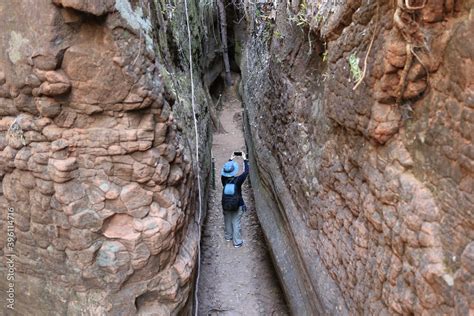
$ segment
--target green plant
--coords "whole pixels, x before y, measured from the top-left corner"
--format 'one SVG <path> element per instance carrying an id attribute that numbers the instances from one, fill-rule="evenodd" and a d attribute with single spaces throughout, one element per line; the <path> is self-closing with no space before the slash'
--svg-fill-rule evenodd
<path id="1" fill-rule="evenodd" d="M 128 40 L 129 40 L 131 36 L 130 37 L 130 32 L 128 30 L 124 29 L 122 33 L 123 39 Z"/>
<path id="2" fill-rule="evenodd" d="M 350 70 L 352 77 L 355 81 L 359 81 L 362 77 L 362 73 L 360 68 L 359 65 L 359 58 L 354 54 L 356 53 L 352 53 L 349 57 L 348 63 L 349 61 Z"/>
<path id="3" fill-rule="evenodd" d="M 455 271 L 456 270 L 455 265 L 452 259 L 446 256 L 443 258 L 443 262 L 444 268 L 446 273 L 450 275 L 454 275 Z"/>
<path id="4" fill-rule="evenodd" d="M 264 27 L 263 33 L 262 33 L 264 41 L 266 42 L 270 40 L 271 40 L 271 38 L 274 33 L 273 31 L 272 33 L 272 27 L 271 23 L 265 22 Z"/>
<path id="5" fill-rule="evenodd" d="M 323 62 L 327 62 L 328 58 L 328 51 L 324 51 L 324 53 L 322 55 L 322 60 Z"/>
<path id="6" fill-rule="evenodd" d="M 289 21 L 295 23 L 296 23 L 296 25 L 301 27 L 308 26 L 309 26 L 310 23 L 309 22 L 306 15 L 307 11 L 307 5 L 306 0 L 303 0 L 300 5 L 299 10 L 297 14 L 291 17 L 289 17 Z"/>
<path id="7" fill-rule="evenodd" d="M 324 20 L 323 16 L 319 13 L 317 15 L 313 17 L 313 21 L 314 20 L 316 24 L 321 24 L 319 23 L 324 22 Z"/>
<path id="8" fill-rule="evenodd" d="M 273 34 L 274 34 L 274 36 L 278 39 L 282 39 L 283 37 L 282 33 L 277 30 L 275 30 Z"/>

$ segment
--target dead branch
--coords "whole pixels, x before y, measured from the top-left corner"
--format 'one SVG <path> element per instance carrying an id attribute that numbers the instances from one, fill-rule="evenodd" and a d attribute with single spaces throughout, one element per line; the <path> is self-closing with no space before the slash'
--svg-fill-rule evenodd
<path id="1" fill-rule="evenodd" d="M 412 65 L 413 61 L 412 49 L 412 45 L 410 44 L 406 44 L 406 50 L 407 58 L 402 72 L 400 78 L 397 91 L 398 96 L 397 97 L 397 103 L 400 104 L 402 99 L 405 88 L 407 83 L 406 84 L 406 79 L 409 71 Z"/>
<path id="2" fill-rule="evenodd" d="M 353 88 L 355 91 L 362 82 L 365 77 L 367 68 L 368 57 L 370 53 L 377 31 L 375 29 L 371 39 L 364 61 L 364 66 L 361 78 L 358 80 Z"/>
<path id="3" fill-rule="evenodd" d="M 377 17 L 378 17 L 375 22 L 375 28 L 373 33 L 372 36 L 364 61 L 364 66 L 362 74 L 360 79 L 358 80 L 353 88 L 353 91 L 355 91 L 362 82 L 365 77 L 367 68 L 368 61 L 368 57 L 370 53 L 375 37 L 378 32 L 378 26 L 377 26 L 379 18 L 379 5 L 377 1 Z"/>
<path id="4" fill-rule="evenodd" d="M 221 36 L 222 47 L 223 51 L 223 55 L 225 71 L 225 81 L 227 86 L 232 86 L 232 79 L 230 69 L 230 65 L 228 52 L 227 35 L 227 30 L 226 11 L 225 6 L 222 0 L 217 0 L 218 11 L 219 15 L 220 22 Z"/>

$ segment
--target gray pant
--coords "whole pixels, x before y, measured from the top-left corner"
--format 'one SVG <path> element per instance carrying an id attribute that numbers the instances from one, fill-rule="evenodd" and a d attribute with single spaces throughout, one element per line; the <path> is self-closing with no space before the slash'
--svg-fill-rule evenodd
<path id="1" fill-rule="evenodd" d="M 226 240 L 232 239 L 234 245 L 238 245 L 243 242 L 241 232 L 241 219 L 244 212 L 242 205 L 237 211 L 224 211 L 224 221 L 225 225 L 224 232 Z"/>

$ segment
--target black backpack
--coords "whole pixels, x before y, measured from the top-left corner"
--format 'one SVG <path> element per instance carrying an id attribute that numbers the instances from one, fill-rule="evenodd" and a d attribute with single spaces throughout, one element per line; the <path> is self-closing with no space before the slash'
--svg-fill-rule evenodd
<path id="1" fill-rule="evenodd" d="M 239 203 L 240 199 L 239 195 L 237 191 L 237 186 L 235 183 L 236 178 L 234 178 L 231 180 L 224 186 L 222 194 L 222 207 L 224 211 L 237 211 L 239 207 Z"/>

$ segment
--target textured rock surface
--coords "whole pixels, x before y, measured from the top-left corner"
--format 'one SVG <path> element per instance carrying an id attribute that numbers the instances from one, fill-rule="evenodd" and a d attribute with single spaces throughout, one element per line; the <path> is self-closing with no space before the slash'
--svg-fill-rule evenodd
<path id="1" fill-rule="evenodd" d="M 0 64 L 0 169 L 2 192 L 0 198 L 2 233 L 0 239 L 3 255 L 7 255 L 7 207 L 14 208 L 16 243 L 14 248 L 16 273 L 15 288 L 16 294 L 15 311 L 21 315 L 81 314 L 100 315 L 105 314 L 122 315 L 145 314 L 151 311 L 160 315 L 175 313 L 190 305 L 188 299 L 193 287 L 198 241 L 196 165 L 194 161 L 194 136 L 190 98 L 189 66 L 184 6 L 157 1 L 95 0 L 21 0 L 0 3 L 0 28 L 2 34 Z M 195 80 L 198 109 L 203 180 L 209 171 L 207 94 L 199 80 Z M 207 26 L 200 24 L 198 2 L 190 3 L 196 73 L 200 71 L 201 33 Z M 6 298 L 7 280 L 3 276 L 0 280 L 2 305 Z M 2 260 L 2 273 L 7 268 Z"/>
<path id="2" fill-rule="evenodd" d="M 259 216 L 293 312 L 299 314 L 355 315 L 402 314 L 433 315 L 448 314 L 467 315 L 474 312 L 472 247 L 474 238 L 473 151 L 473 45 L 465 39 L 473 37 L 472 1 L 429 1 L 420 9 L 396 8 L 396 1 L 259 1 L 255 4 L 248 3 L 250 36 L 242 55 L 243 97 L 247 113 L 247 133 L 254 171 L 252 179 Z M 354 92 L 355 77 L 363 72 L 364 62 L 369 46 L 368 65 L 364 80 Z"/>

